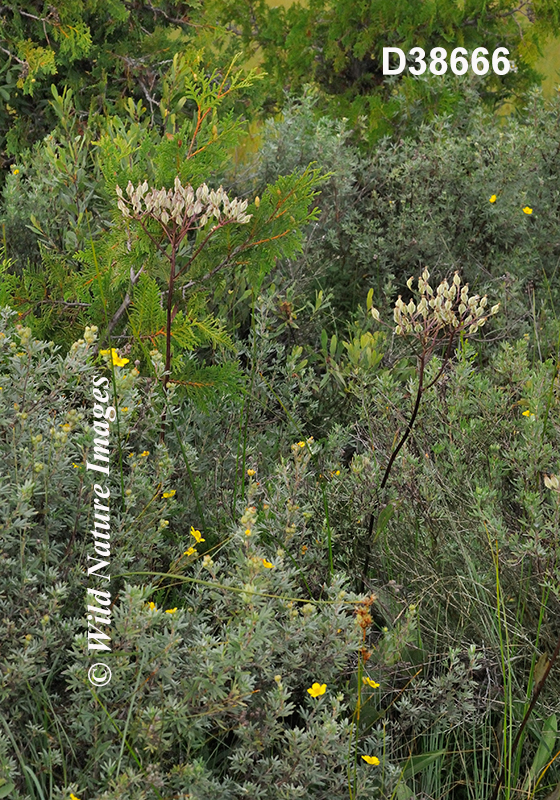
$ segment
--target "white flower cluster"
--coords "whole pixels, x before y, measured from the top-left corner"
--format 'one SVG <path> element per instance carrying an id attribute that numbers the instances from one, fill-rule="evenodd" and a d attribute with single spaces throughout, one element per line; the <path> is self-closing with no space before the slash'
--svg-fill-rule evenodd
<path id="1" fill-rule="evenodd" d="M 473 334 L 484 325 L 488 318 L 498 312 L 500 304 L 494 306 L 486 312 L 488 301 L 486 296 L 474 295 L 470 297 L 468 293 L 469 287 L 467 283 L 461 287 L 461 279 L 457 271 L 450 286 L 446 279 L 438 286 L 435 292 L 428 282 L 430 275 L 426 268 L 418 280 L 418 288 L 421 298 L 417 306 L 412 299 L 405 305 L 400 295 L 395 303 L 394 316 L 396 334 L 422 333 L 426 335 L 433 335 L 434 329 L 451 328 L 455 330 L 463 329 Z M 372 316 L 379 321 L 379 312 L 372 307 Z M 412 289 L 413 277 L 407 281 L 408 288 Z"/>
<path id="2" fill-rule="evenodd" d="M 544 482 L 546 487 L 560 494 L 560 480 L 558 476 L 552 475 L 544 475 Z"/>
<path id="3" fill-rule="evenodd" d="M 150 189 L 146 180 L 135 188 L 129 180 L 126 190 L 127 198 L 118 184 L 115 190 L 119 198 L 118 206 L 124 217 L 140 219 L 146 216 L 150 216 L 167 226 L 170 221 L 178 227 L 183 227 L 196 220 L 198 227 L 203 227 L 212 216 L 219 221 L 233 221 L 243 224 L 249 222 L 252 216 L 244 213 L 248 204 L 248 200 L 242 201 L 236 198 L 231 202 L 222 187 L 216 190 L 210 190 L 206 184 L 202 184 L 195 191 L 191 185 L 183 186 L 178 175 L 175 179 L 173 190 L 158 189 Z"/>

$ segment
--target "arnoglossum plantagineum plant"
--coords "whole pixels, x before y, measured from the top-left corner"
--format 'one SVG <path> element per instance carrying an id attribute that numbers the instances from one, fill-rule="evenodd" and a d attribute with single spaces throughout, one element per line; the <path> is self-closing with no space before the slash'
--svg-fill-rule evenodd
<path id="1" fill-rule="evenodd" d="M 247 224 L 253 216 L 245 213 L 249 201 L 230 200 L 222 187 L 213 191 L 204 183 L 195 190 L 191 185 L 184 186 L 176 175 L 173 190 L 149 188 L 148 181 L 144 182 L 135 187 L 129 180 L 126 190 L 126 197 L 119 185 L 115 188 L 119 198 L 118 207 L 125 218 L 137 221 L 156 248 L 169 261 L 169 273 L 166 308 L 166 352 L 163 385 L 165 389 L 169 380 L 171 365 L 171 347 L 172 323 L 179 310 L 179 302 L 173 295 L 176 281 L 185 273 L 216 231 L 230 224 Z M 203 229 L 212 218 L 216 220 L 183 265 L 178 268 L 177 261 L 178 251 L 185 237 Z M 192 279 L 180 287 L 183 293 L 200 281 Z M 209 272 L 208 278 L 225 266 L 222 262 Z M 137 281 L 143 268 L 132 279 L 132 284 Z M 157 227 L 149 224 L 156 221 Z"/>
<path id="2" fill-rule="evenodd" d="M 474 334 L 499 310 L 499 303 L 488 309 L 488 296 L 469 295 L 469 283 L 461 285 L 460 274 L 456 271 L 450 284 L 446 278 L 438 285 L 435 291 L 429 282 L 430 274 L 426 267 L 417 281 L 417 290 L 421 299 L 416 303 L 412 298 L 407 305 L 399 294 L 393 314 L 395 324 L 394 331 L 396 335 L 410 337 L 416 345 L 418 384 L 413 410 L 405 431 L 390 456 L 377 492 L 384 489 L 397 456 L 410 435 L 416 419 L 423 394 L 439 380 L 452 354 L 454 341 L 459 333 Z M 425 369 L 435 350 L 441 343 L 445 348 L 441 367 L 433 380 L 425 386 Z M 362 576 L 362 589 L 367 576 L 369 561 L 369 553 L 375 521 L 381 516 L 376 513 L 380 503 L 377 498 L 375 510 L 370 514 L 367 549 Z M 367 299 L 367 307 L 376 321 L 381 321 L 379 312 L 372 304 L 374 290 L 370 290 Z M 412 292 L 414 276 L 407 280 L 407 286 Z"/>

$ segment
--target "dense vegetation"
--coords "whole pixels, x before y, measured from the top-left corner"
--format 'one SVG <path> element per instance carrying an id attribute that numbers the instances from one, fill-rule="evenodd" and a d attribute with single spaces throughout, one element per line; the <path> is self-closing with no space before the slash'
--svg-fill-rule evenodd
<path id="1" fill-rule="evenodd" d="M 539 47 L 559 26 L 557 2 L 353 3 L 319 0 L 277 8 L 258 2 L 68 3 L 2 6 L 0 147 L 2 160 L 0 326 L 0 796 L 18 800 L 241 800 L 456 798 L 470 800 L 558 797 L 560 546 L 560 97 L 543 100 L 534 66 Z M 88 652 L 87 573 L 94 513 L 92 376 L 105 376 L 117 415 L 111 426 L 111 623 L 112 652 Z M 431 45 L 508 43 L 518 68 L 503 78 L 382 79 L 378 63 L 382 45 Z M 98 690 L 87 678 L 96 658 L 111 664 L 112 681 Z"/>

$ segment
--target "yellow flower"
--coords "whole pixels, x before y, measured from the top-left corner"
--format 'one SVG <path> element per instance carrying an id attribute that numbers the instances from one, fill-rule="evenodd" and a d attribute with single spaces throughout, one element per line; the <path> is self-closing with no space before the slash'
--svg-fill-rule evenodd
<path id="1" fill-rule="evenodd" d="M 334 474 L 337 476 L 341 475 L 340 474 L 340 470 L 336 470 Z"/>
<path id="2" fill-rule="evenodd" d="M 79 465 L 78 465 L 73 462 L 72 461 L 72 466 L 75 468 L 79 468 Z"/>
<path id="3" fill-rule="evenodd" d="M 528 206 L 526 206 L 522 209 L 525 214 L 530 215 L 533 213 L 533 209 Z"/>
<path id="4" fill-rule="evenodd" d="M 200 531 L 193 528 L 195 527 L 191 526 L 191 528 L 190 532 L 197 542 L 198 543 L 204 542 L 205 540 L 201 535 Z"/>
<path id="5" fill-rule="evenodd" d="M 305 446 L 305 442 L 303 441 L 301 441 L 297 443 L 300 448 L 306 447 Z"/>
<path id="6" fill-rule="evenodd" d="M 497 197 L 494 193 L 489 199 L 490 204 L 491 203 L 495 203 L 497 199 Z"/>
<path id="7" fill-rule="evenodd" d="M 307 692 L 313 697 L 317 697 L 324 694 L 326 691 L 326 684 L 320 684 L 316 682 L 312 686 L 312 687 L 307 689 Z"/>
<path id="8" fill-rule="evenodd" d="M 176 612 L 177 611 L 177 607 L 174 607 L 176 608 L 166 610 L 165 613 L 172 614 Z"/>
<path id="9" fill-rule="evenodd" d="M 129 359 L 119 357 L 117 350 L 115 348 L 111 348 L 111 350 L 107 349 L 108 350 L 101 350 L 99 351 L 101 355 L 111 355 L 112 359 L 113 366 L 123 366 L 127 363 L 129 363 Z"/>
<path id="10" fill-rule="evenodd" d="M 379 765 L 380 763 L 379 759 L 377 757 L 373 756 L 366 755 L 362 755 L 362 759 L 367 763 L 371 765 Z"/>
<path id="11" fill-rule="evenodd" d="M 252 535 L 251 534 L 251 529 L 247 528 L 245 531 L 245 535 L 248 536 Z"/>
<path id="12" fill-rule="evenodd" d="M 140 455 L 140 457 L 145 457 L 149 456 L 149 451 L 145 450 Z"/>
<path id="13" fill-rule="evenodd" d="M 120 410 L 123 412 L 128 412 L 128 407 L 124 407 Z M 125 362 L 129 360 L 125 359 L 124 359 Z"/>
<path id="14" fill-rule="evenodd" d="M 13 175 L 15 175 L 19 174 L 20 170 L 16 168 L 12 172 Z"/>
<path id="15" fill-rule="evenodd" d="M 189 556 L 196 552 L 197 552 L 195 547 L 192 546 L 188 548 L 189 549 L 182 554 L 188 556 Z"/>
<path id="16" fill-rule="evenodd" d="M 156 606 L 154 602 L 149 602 L 148 607 L 152 610 L 156 609 Z"/>
<path id="17" fill-rule="evenodd" d="M 521 413 L 523 413 L 523 416 L 530 416 L 531 414 L 530 410 L 527 410 Z"/>
<path id="18" fill-rule="evenodd" d="M 162 494 L 163 498 L 169 498 L 174 496 L 176 492 L 176 490 L 171 490 L 167 492 L 165 492 Z"/>
<path id="19" fill-rule="evenodd" d="M 377 688 L 381 685 L 380 684 L 375 682 L 371 679 L 368 677 L 363 677 L 362 679 L 363 683 L 368 685 L 372 688 Z"/>
<path id="20" fill-rule="evenodd" d="M 80 799 L 76 797 L 73 793 L 70 793 L 70 800 L 80 800 Z"/>
<path id="21" fill-rule="evenodd" d="M 263 566 L 269 569 L 274 568 L 274 565 L 270 562 L 263 558 L 262 560 Z"/>
<path id="22" fill-rule="evenodd" d="M 256 471 L 252 469 L 248 469 L 247 471 L 247 475 L 250 477 L 253 477 L 256 473 Z"/>

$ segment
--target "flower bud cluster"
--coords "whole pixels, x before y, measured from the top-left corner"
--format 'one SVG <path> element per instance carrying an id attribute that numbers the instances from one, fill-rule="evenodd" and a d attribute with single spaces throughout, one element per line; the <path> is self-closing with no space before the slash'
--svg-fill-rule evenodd
<path id="1" fill-rule="evenodd" d="M 544 482 L 546 487 L 560 494 L 560 478 L 555 475 L 544 475 Z"/>
<path id="2" fill-rule="evenodd" d="M 447 329 L 456 330 L 465 330 L 470 334 L 476 333 L 490 317 L 498 312 L 500 303 L 487 310 L 487 296 L 469 295 L 469 284 L 461 285 L 461 279 L 457 271 L 450 285 L 446 279 L 440 283 L 435 292 L 429 282 L 430 272 L 425 268 L 418 281 L 418 290 L 421 300 L 416 304 L 412 298 L 406 305 L 399 294 L 394 310 L 395 333 L 401 335 L 413 333 L 432 336 L 435 330 Z M 371 311 L 375 319 L 379 319 L 379 313 L 376 308 Z M 413 280 L 412 276 L 407 282 L 408 289 L 412 289 Z"/>
<path id="3" fill-rule="evenodd" d="M 166 226 L 170 223 L 178 227 L 189 225 L 196 221 L 199 227 L 203 227 L 212 216 L 219 221 L 232 221 L 242 224 L 249 222 L 253 215 L 244 213 L 248 204 L 248 200 L 242 201 L 236 198 L 231 202 L 222 187 L 211 191 L 205 183 L 194 190 L 190 184 L 184 187 L 177 175 L 173 190 L 158 189 L 150 189 L 146 180 L 135 188 L 129 180 L 125 195 L 118 184 L 115 190 L 119 198 L 117 205 L 124 217 L 139 219 L 150 216 Z"/>

